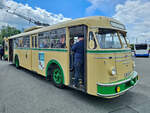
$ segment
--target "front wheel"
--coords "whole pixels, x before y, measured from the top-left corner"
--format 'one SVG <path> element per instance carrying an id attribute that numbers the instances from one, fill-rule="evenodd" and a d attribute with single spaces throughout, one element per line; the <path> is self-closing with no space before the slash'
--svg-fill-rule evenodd
<path id="1" fill-rule="evenodd" d="M 63 73 L 59 67 L 57 66 L 53 69 L 52 74 L 52 79 L 55 86 L 59 88 L 64 88 L 63 79 Z"/>

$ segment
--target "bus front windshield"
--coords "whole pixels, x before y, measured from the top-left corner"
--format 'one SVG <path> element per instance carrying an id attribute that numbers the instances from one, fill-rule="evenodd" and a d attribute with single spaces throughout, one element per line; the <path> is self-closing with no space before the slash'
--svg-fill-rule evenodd
<path id="1" fill-rule="evenodd" d="M 138 50 L 147 50 L 148 46 L 147 48 L 147 44 L 137 44 L 136 46 L 135 44 L 135 49 Z"/>
<path id="2" fill-rule="evenodd" d="M 100 48 L 105 49 L 117 49 L 122 48 L 118 35 L 116 30 L 104 29 L 99 29 L 99 31 L 100 32 L 96 33 L 96 37 L 100 46 Z M 121 40 L 123 40 L 124 44 L 123 42 L 123 46 L 125 44 L 126 45 L 124 37 L 123 39 L 123 34 L 122 36 L 119 32 L 119 34 L 121 38 Z"/>

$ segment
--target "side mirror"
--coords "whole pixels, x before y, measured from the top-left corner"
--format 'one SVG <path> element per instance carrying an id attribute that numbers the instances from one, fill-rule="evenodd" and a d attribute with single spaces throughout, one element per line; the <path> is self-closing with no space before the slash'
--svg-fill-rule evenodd
<path id="1" fill-rule="evenodd" d="M 90 40 L 89 45 L 90 49 L 94 49 L 95 47 L 95 42 L 92 40 Z"/>
<path id="2" fill-rule="evenodd" d="M 130 41 L 127 37 L 126 39 L 128 47 L 130 47 Z"/>

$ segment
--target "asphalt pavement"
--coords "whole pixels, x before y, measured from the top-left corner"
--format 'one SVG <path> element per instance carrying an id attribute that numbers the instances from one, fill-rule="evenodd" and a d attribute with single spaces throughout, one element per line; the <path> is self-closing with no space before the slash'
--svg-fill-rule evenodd
<path id="1" fill-rule="evenodd" d="M 134 59 L 136 63 L 136 70 L 139 74 L 140 76 L 140 80 L 138 84 L 133 88 L 127 92 L 123 95 L 119 97 L 111 99 L 106 99 L 85 94 L 79 91 L 74 90 L 70 88 L 60 89 L 56 88 L 52 83 L 46 80 L 45 79 L 45 78 L 38 75 L 22 68 L 18 70 L 11 64 L 5 61 L 0 61 L 0 113 L 150 113 L 150 62 L 150 58 L 138 58 Z"/>

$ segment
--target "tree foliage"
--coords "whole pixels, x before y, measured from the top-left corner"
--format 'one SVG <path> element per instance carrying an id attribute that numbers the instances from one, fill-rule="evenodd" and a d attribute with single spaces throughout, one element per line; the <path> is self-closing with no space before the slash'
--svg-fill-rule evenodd
<path id="1" fill-rule="evenodd" d="M 134 50 L 134 44 L 130 44 L 131 51 L 132 50 Z"/>
<path id="2" fill-rule="evenodd" d="M 2 42 L 4 37 L 9 37 L 20 33 L 22 32 L 14 27 L 6 26 L 2 26 L 2 29 L 0 31 L 0 45 Z"/>

